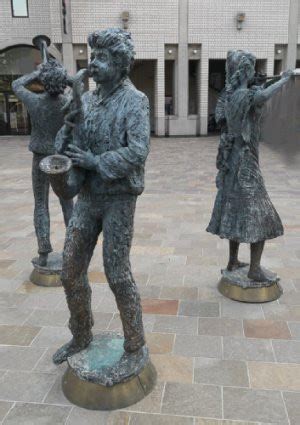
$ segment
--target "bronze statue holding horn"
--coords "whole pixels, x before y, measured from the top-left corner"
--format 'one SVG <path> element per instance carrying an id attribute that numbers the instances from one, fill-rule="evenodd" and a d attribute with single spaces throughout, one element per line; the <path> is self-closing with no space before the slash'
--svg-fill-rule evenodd
<path id="1" fill-rule="evenodd" d="M 50 44 L 50 39 L 44 35 L 38 35 L 32 40 L 33 44 L 41 51 L 43 62 L 38 68 L 30 74 L 21 77 L 13 82 L 12 86 L 16 95 L 25 105 L 30 115 L 32 128 L 29 149 L 33 154 L 32 171 L 32 181 L 34 197 L 34 223 L 38 244 L 38 252 L 39 256 L 33 260 L 34 266 L 40 268 L 46 268 L 50 265 L 48 256 L 52 251 L 50 240 L 49 194 L 49 188 L 50 184 L 48 176 L 40 170 L 39 165 L 42 159 L 47 156 L 55 153 L 55 138 L 57 133 L 64 123 L 65 107 L 68 103 L 68 95 L 64 93 L 68 85 L 71 86 L 72 82 L 63 66 L 56 60 L 50 56 L 47 48 Z M 73 207 L 73 203 L 72 199 L 66 200 L 59 197 L 66 226 L 71 216 Z M 42 93 L 34 93 L 26 87 L 35 80 L 41 82 L 45 91 Z M 53 262 L 54 256 L 51 261 Z"/>

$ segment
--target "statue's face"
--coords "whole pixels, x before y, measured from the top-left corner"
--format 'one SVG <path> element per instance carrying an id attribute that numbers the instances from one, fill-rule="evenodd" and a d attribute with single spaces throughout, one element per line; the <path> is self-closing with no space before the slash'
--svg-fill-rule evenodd
<path id="1" fill-rule="evenodd" d="M 97 48 L 92 50 L 91 56 L 91 60 L 89 66 L 90 75 L 92 76 L 93 80 L 97 83 L 104 83 L 115 79 L 117 75 L 118 71 L 115 64 L 111 53 L 108 49 L 104 48 Z"/>

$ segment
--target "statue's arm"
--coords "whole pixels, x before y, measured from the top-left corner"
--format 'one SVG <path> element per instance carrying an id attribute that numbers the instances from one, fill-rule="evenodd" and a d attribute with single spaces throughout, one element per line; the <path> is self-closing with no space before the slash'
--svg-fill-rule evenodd
<path id="1" fill-rule="evenodd" d="M 278 92 L 281 88 L 283 86 L 288 82 L 293 74 L 292 70 L 287 72 L 283 73 L 281 79 L 264 89 L 258 90 L 256 92 L 253 99 L 254 105 L 259 105 L 264 103 L 269 100 L 272 96 Z"/>
<path id="2" fill-rule="evenodd" d="M 96 169 L 101 175 L 104 180 L 113 180 L 125 177 L 130 174 L 133 169 L 144 164 L 149 152 L 150 144 L 150 132 L 149 109 L 149 103 L 148 98 L 144 95 L 139 95 L 139 97 L 133 101 L 129 103 L 126 113 L 126 124 L 127 146 L 113 151 L 106 152 L 101 155 L 96 157 Z"/>
<path id="3" fill-rule="evenodd" d="M 25 103 L 26 106 L 33 100 L 38 96 L 34 93 L 25 87 L 34 81 L 38 79 L 39 75 L 39 71 L 35 71 L 30 74 L 25 75 L 17 79 L 12 82 L 12 88 L 16 96 Z"/>

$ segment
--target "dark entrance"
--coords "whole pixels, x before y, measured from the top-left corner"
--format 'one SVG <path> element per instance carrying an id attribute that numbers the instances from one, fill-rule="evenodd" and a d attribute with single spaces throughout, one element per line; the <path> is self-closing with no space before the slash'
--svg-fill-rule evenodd
<path id="1" fill-rule="evenodd" d="M 17 99 L 11 88 L 11 83 L 20 76 L 33 71 L 41 61 L 39 50 L 29 46 L 17 46 L 0 52 L 0 135 L 25 135 L 30 134 L 31 129 L 29 115 L 23 103 Z M 30 89 L 37 92 L 41 91 L 41 85 L 33 84 Z"/>
<path id="2" fill-rule="evenodd" d="M 137 89 L 145 93 L 149 99 L 150 109 L 150 114 L 151 132 L 155 131 L 154 113 L 155 91 L 155 82 L 156 64 L 156 60 L 136 60 L 130 74 L 130 78 Z"/>

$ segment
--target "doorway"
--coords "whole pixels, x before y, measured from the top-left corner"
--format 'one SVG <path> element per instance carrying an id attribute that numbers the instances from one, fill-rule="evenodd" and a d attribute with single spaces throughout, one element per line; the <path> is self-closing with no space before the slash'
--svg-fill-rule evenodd
<path id="1" fill-rule="evenodd" d="M 0 135 L 25 135 L 30 134 L 30 120 L 29 115 L 23 103 L 11 92 L 2 92 L 0 95 Z"/>

